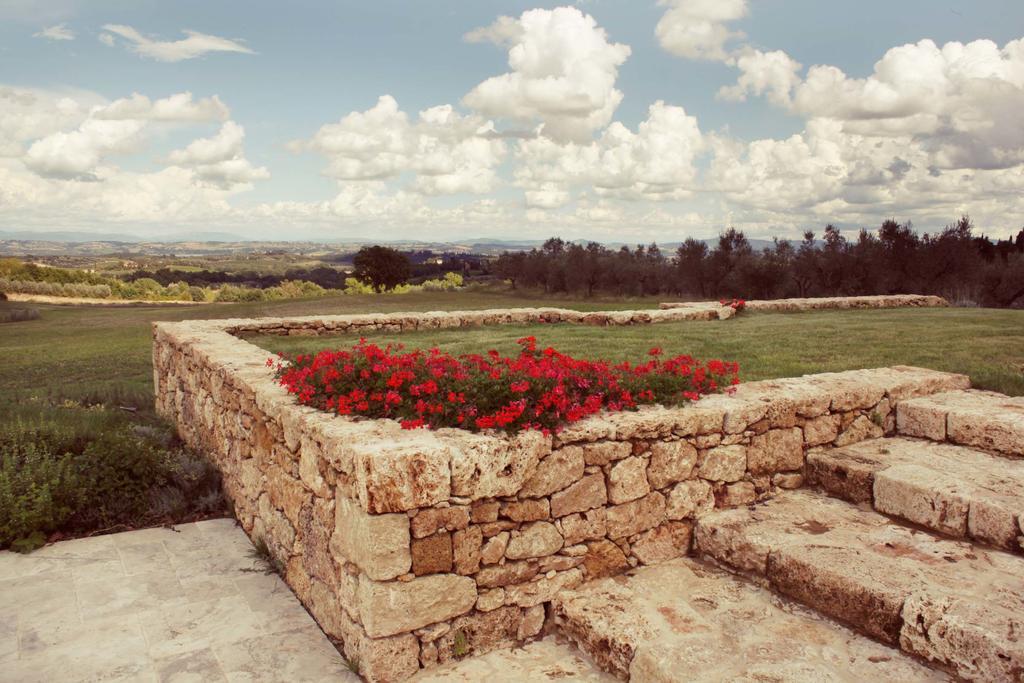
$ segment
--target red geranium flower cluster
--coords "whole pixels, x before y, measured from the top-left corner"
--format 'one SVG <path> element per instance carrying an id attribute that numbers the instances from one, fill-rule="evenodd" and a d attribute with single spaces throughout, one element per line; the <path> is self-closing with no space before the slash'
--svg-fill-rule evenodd
<path id="1" fill-rule="evenodd" d="M 741 311 L 745 308 L 746 303 L 744 299 L 734 299 L 726 299 L 720 300 L 720 305 L 724 306 L 728 306 L 734 309 L 737 313 Z"/>
<path id="2" fill-rule="evenodd" d="M 404 428 L 460 427 L 472 431 L 498 429 L 510 432 L 533 429 L 549 433 L 600 411 L 632 410 L 643 404 L 680 404 L 738 384 L 738 364 L 716 360 L 703 363 L 685 355 L 662 359 L 661 349 L 651 349 L 649 361 L 638 364 L 580 360 L 550 348 L 538 350 L 535 337 L 519 339 L 522 350 L 517 357 L 504 357 L 496 351 L 455 357 L 438 349 L 405 351 L 401 345 L 378 346 L 362 340 L 349 350 L 327 350 L 314 354 L 302 354 L 275 362 L 280 383 L 303 404 L 339 414 L 398 419 Z"/>

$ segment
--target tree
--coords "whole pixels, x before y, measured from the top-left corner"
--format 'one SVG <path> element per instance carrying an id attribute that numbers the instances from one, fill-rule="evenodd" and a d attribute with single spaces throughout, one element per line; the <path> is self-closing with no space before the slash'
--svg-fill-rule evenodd
<path id="1" fill-rule="evenodd" d="M 411 267 L 409 259 L 399 251 L 387 247 L 375 246 L 361 248 L 354 258 L 355 276 L 358 280 L 369 283 L 379 292 L 396 287 L 407 282 L 411 274 Z"/>
<path id="2" fill-rule="evenodd" d="M 493 264 L 492 270 L 498 277 L 510 281 L 511 287 L 515 291 L 517 282 L 520 278 L 523 271 L 526 254 L 522 252 L 503 252 Z"/>

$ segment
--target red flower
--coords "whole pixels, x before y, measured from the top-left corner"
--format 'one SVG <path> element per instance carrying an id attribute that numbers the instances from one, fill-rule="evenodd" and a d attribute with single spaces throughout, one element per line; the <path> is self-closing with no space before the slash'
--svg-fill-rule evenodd
<path id="1" fill-rule="evenodd" d="M 276 363 L 278 381 L 302 403 L 343 415 L 397 419 L 405 429 L 456 426 L 472 430 L 501 429 L 506 431 L 537 430 L 550 435 L 568 424 L 602 411 L 630 410 L 656 401 L 670 405 L 698 400 L 702 395 L 738 384 L 738 364 L 712 359 L 706 365 L 686 355 L 664 358 L 660 348 L 651 349 L 649 360 L 637 365 L 577 359 L 549 347 L 539 355 L 534 337 L 521 338 L 519 356 L 505 357 L 495 351 L 454 357 L 437 349 L 406 352 L 398 345 L 382 348 L 362 340 L 351 349 L 298 355 L 288 364 Z"/>

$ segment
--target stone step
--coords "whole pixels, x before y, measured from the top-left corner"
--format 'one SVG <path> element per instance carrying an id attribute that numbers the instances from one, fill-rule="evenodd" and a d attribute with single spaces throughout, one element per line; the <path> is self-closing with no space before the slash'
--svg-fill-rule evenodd
<path id="1" fill-rule="evenodd" d="M 993 681 L 1021 681 L 1024 666 L 1024 558 L 958 541 L 945 539 L 898 524 L 884 516 L 811 490 L 787 491 L 762 504 L 710 513 L 699 520 L 695 541 L 698 554 L 739 572 L 754 576 L 781 593 L 848 624 L 873 637 L 949 668 L 963 678 Z"/>
<path id="2" fill-rule="evenodd" d="M 523 683 L 533 681 L 572 681 L 576 683 L 615 683 L 616 678 L 597 667 L 589 657 L 562 639 L 551 636 L 516 648 L 495 650 L 483 655 L 467 657 L 440 666 L 421 670 L 407 683 Z"/>
<path id="3" fill-rule="evenodd" d="M 591 582 L 576 590 L 562 592 L 551 605 L 557 627 L 591 657 L 599 666 L 623 679 L 646 682 L 707 681 L 934 681 L 949 680 L 944 674 L 750 582 L 689 558 L 685 558 L 639 569 L 627 575 Z"/>
<path id="4" fill-rule="evenodd" d="M 950 442 L 983 449 L 1011 457 L 1024 457 L 1024 397 L 1012 397 L 992 392 L 973 390 L 960 390 L 940 393 L 901 401 L 897 408 L 897 432 L 902 435 Z"/>
<path id="5" fill-rule="evenodd" d="M 865 441 L 836 449 L 813 449 L 806 454 L 805 483 L 820 488 L 832 495 L 856 503 L 869 503 L 878 511 L 956 538 L 968 538 L 1013 552 L 1024 553 L 1024 461 L 1011 460 L 962 446 L 907 438 L 884 438 Z"/>

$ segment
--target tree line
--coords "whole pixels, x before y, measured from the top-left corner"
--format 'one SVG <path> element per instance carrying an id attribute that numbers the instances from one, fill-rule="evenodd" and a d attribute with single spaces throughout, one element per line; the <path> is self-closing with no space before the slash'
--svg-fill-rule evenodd
<path id="1" fill-rule="evenodd" d="M 493 273 L 514 287 L 577 295 L 654 296 L 705 299 L 733 297 L 749 299 L 911 293 L 940 295 L 960 303 L 1005 307 L 1024 304 L 1024 228 L 1012 239 L 993 241 L 985 236 L 974 236 L 971 218 L 965 216 L 936 234 L 918 234 L 910 223 L 887 219 L 877 231 L 861 230 L 856 239 L 847 239 L 834 225 L 827 225 L 820 238 L 811 230 L 798 243 L 777 239 L 764 249 L 756 249 L 742 231 L 731 228 L 722 233 L 713 248 L 703 241 L 688 238 L 672 253 L 665 254 L 656 244 L 611 249 L 594 242 L 584 245 L 553 238 L 529 252 L 505 252 L 492 264 Z"/>

